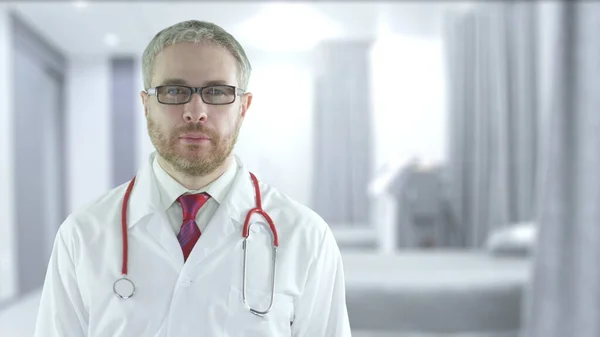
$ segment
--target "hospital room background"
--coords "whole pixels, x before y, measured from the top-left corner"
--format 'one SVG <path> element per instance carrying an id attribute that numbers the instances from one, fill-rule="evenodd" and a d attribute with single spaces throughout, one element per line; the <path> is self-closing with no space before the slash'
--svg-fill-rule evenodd
<path id="1" fill-rule="evenodd" d="M 182 20 L 197 19 L 215 22 L 231 32 L 245 47 L 254 68 L 249 88 L 255 97 L 234 151 L 262 179 L 318 212 L 327 221 L 338 241 L 344 262 L 348 311 L 354 337 L 600 337 L 600 140 L 600 4 L 567 2 L 277 2 L 62 2 L 0 3 L 0 337 L 32 336 L 41 288 L 56 230 L 69 213 L 130 178 L 152 150 L 139 97 L 142 86 L 140 57 L 144 47 L 158 30 Z"/>

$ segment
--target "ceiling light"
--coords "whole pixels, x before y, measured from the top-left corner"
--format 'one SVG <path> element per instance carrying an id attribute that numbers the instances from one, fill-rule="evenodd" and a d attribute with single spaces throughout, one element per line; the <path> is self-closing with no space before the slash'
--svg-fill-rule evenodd
<path id="1" fill-rule="evenodd" d="M 236 35 L 244 42 L 264 50 L 275 51 L 303 51 L 311 49 L 324 39 L 331 39 L 337 37 L 341 34 L 341 29 L 337 24 L 309 5 L 289 3 L 283 4 L 274 4 L 270 3 L 253 18 L 239 25 L 236 30 Z"/>
<path id="2" fill-rule="evenodd" d="M 78 1 L 73 1 L 73 6 L 79 9 L 87 8 L 89 6 L 89 2 L 88 1 L 80 0 L 76 0 Z"/>
<path id="3" fill-rule="evenodd" d="M 114 47 L 118 45 L 119 43 L 119 38 L 114 34 L 110 33 L 104 36 L 104 42 L 107 46 L 111 47 Z"/>

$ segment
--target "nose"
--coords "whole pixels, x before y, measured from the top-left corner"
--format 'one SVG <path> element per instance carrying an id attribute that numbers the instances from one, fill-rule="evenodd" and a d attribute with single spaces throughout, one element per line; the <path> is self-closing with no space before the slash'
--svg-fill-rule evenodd
<path id="1" fill-rule="evenodd" d="M 208 104 L 204 103 L 199 93 L 194 93 L 191 98 L 189 102 L 184 105 L 184 112 L 183 117 L 186 123 L 203 123 L 207 121 L 207 116 Z"/>

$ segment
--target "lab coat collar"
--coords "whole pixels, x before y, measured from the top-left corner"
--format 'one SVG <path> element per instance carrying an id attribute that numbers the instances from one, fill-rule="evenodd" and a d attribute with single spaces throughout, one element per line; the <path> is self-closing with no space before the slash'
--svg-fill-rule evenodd
<path id="1" fill-rule="evenodd" d="M 152 164 L 156 154 L 154 151 L 145 162 L 136 175 L 135 185 L 131 193 L 128 208 L 128 228 L 132 227 L 145 217 L 161 209 L 161 205 L 157 182 L 152 169 Z M 229 191 L 220 207 L 225 207 L 226 211 L 230 218 L 240 224 L 244 222 L 247 212 L 251 209 L 255 207 L 256 202 L 250 173 L 245 167 L 238 155 L 233 155 L 238 168 L 235 178 Z"/>
<path id="2" fill-rule="evenodd" d="M 225 202 L 230 217 L 239 224 L 243 223 L 247 214 L 252 208 L 256 207 L 256 202 L 253 184 L 250 175 L 250 173 L 246 168 L 239 157 L 235 155 L 235 160 L 238 167 L 237 173 L 231 188 Z M 259 180 L 260 185 L 260 177 Z"/>
<path id="3" fill-rule="evenodd" d="M 137 224 L 141 219 L 154 212 L 160 206 L 159 194 L 157 182 L 152 170 L 152 163 L 156 154 L 153 152 L 139 170 L 135 177 L 136 181 L 131 193 L 128 208 L 128 228 L 130 228 Z"/>

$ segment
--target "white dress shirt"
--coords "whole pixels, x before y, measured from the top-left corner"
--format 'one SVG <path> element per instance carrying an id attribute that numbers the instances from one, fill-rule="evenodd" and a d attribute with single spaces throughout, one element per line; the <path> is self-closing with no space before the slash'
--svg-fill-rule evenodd
<path id="1" fill-rule="evenodd" d="M 210 199 L 203 205 L 196 216 L 196 222 L 202 234 L 208 223 L 219 206 L 227 195 L 230 189 L 237 172 L 237 166 L 234 160 L 231 165 L 223 174 L 210 184 L 199 190 L 190 190 L 184 187 L 166 172 L 159 163 L 156 155 L 153 162 L 153 171 L 156 178 L 160 196 L 161 203 L 164 210 L 175 234 L 179 233 L 183 220 L 183 214 L 181 205 L 177 202 L 177 198 L 184 194 L 194 194 L 206 192 L 210 195 Z"/>

